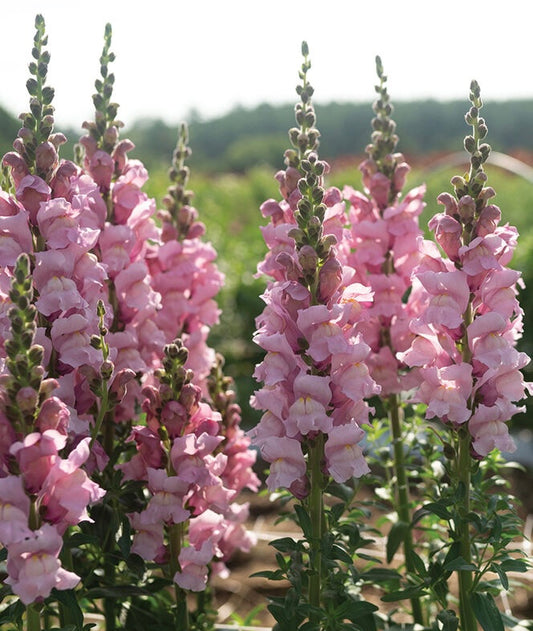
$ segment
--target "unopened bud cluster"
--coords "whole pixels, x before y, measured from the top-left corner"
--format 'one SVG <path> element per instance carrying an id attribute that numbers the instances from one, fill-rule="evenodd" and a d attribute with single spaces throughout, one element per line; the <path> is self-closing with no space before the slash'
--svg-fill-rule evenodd
<path id="1" fill-rule="evenodd" d="M 5 341 L 6 361 L 6 366 L 11 376 L 4 380 L 7 396 L 5 407 L 6 416 L 20 432 L 25 428 L 32 428 L 39 402 L 39 395 L 45 369 L 41 366 L 44 352 L 42 346 L 34 344 L 36 310 L 33 304 L 33 291 L 31 279 L 29 273 L 30 267 L 28 255 L 21 255 L 17 261 L 9 295 L 13 305 L 8 313 L 11 326 L 12 338 Z"/>
<path id="2" fill-rule="evenodd" d="M 29 169 L 45 181 L 49 181 L 58 162 L 57 152 L 60 145 L 67 141 L 65 136 L 59 133 L 52 134 L 54 123 L 52 102 L 54 97 L 54 88 L 45 85 L 47 76 L 50 55 L 44 48 L 47 44 L 44 21 L 41 15 L 37 15 L 35 22 L 36 31 L 32 51 L 33 61 L 28 65 L 31 76 L 26 85 L 30 98 L 30 112 L 21 114 L 22 126 L 13 145 L 14 149 L 20 154 Z"/>
<path id="3" fill-rule="evenodd" d="M 311 63 L 308 57 L 309 53 L 307 43 L 303 41 L 302 46 L 302 54 L 304 57 L 299 75 L 302 83 L 297 86 L 296 91 L 300 98 L 300 102 L 295 105 L 295 117 L 298 127 L 291 128 L 289 131 L 289 137 L 294 149 L 290 149 L 285 152 L 285 162 L 288 167 L 299 168 L 301 159 L 310 153 L 316 151 L 318 147 L 320 134 L 315 126 L 316 118 L 315 112 L 311 100 L 314 90 L 312 86 L 308 83 L 307 74 L 311 67 Z"/>
<path id="4" fill-rule="evenodd" d="M 396 122 L 392 119 L 393 107 L 386 87 L 387 77 L 384 73 L 381 57 L 376 56 L 376 68 L 380 84 L 374 86 L 379 98 L 373 103 L 373 110 L 376 115 L 372 121 L 372 128 L 371 143 L 365 148 L 370 160 L 375 164 L 375 171 L 381 173 L 394 184 L 394 177 L 397 166 L 404 161 L 403 155 L 395 152 L 399 139 L 396 133 Z M 395 199 L 402 187 L 391 185 L 388 201 L 392 203 Z"/>
<path id="5" fill-rule="evenodd" d="M 101 78 L 95 81 L 96 92 L 93 96 L 93 103 L 96 111 L 94 122 L 85 122 L 83 126 L 104 152 L 111 153 L 115 147 L 118 139 L 118 129 L 124 125 L 116 119 L 119 105 L 111 101 L 115 78 L 113 73 L 109 72 L 109 64 L 115 60 L 115 54 L 110 51 L 112 34 L 111 24 L 106 24 L 104 36 L 104 47 L 100 59 L 100 68 Z"/>
<path id="6" fill-rule="evenodd" d="M 161 383 L 167 385 L 170 389 L 174 399 L 179 399 L 183 387 L 186 383 L 190 383 L 193 377 L 192 371 L 184 367 L 189 355 L 188 349 L 183 344 L 179 338 L 172 343 L 165 345 L 164 349 L 163 368 L 156 370 L 155 375 Z"/>
<path id="7" fill-rule="evenodd" d="M 181 124 L 177 146 L 173 154 L 173 163 L 169 173 L 169 177 L 172 183 L 167 189 L 167 193 L 163 200 L 165 210 L 159 210 L 158 215 L 163 224 L 163 240 L 177 239 L 178 240 L 189 239 L 202 236 L 205 231 L 205 227 L 198 219 L 198 212 L 191 204 L 193 193 L 187 186 L 190 175 L 190 169 L 185 163 L 186 159 L 190 157 L 192 151 L 188 145 L 188 129 L 186 124 Z"/>

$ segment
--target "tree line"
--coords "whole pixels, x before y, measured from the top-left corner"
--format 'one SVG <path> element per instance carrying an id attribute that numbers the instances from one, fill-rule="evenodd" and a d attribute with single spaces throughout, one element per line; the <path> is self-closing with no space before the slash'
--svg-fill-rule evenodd
<path id="1" fill-rule="evenodd" d="M 289 104 L 276 106 L 264 103 L 252 108 L 237 107 L 220 117 L 204 120 L 193 112 L 187 117 L 193 154 L 190 161 L 191 168 L 207 172 L 224 171 L 243 172 L 252 165 L 264 164 L 276 168 L 283 166 L 283 153 L 288 144 L 286 131 L 294 122 L 293 106 Z M 432 153 L 457 151 L 466 128 L 463 118 L 464 101 L 447 101 L 425 100 L 395 103 L 394 115 L 400 140 L 399 149 L 409 157 Z M 364 154 L 373 115 L 371 103 L 332 103 L 316 104 L 318 124 L 321 134 L 320 155 L 329 160 Z M 488 140 L 494 150 L 504 152 L 533 151 L 533 99 L 486 102 L 484 112 L 489 128 Z M 140 155 L 149 168 L 169 165 L 178 135 L 178 125 L 172 125 L 158 118 L 149 118 L 128 124 L 124 132 L 137 146 L 132 155 Z M 20 125 L 18 120 L 0 106 L 0 150 L 2 154 L 9 150 Z M 62 152 L 63 157 L 72 157 L 73 147 L 82 131 L 58 129 L 67 135 L 69 142 Z"/>

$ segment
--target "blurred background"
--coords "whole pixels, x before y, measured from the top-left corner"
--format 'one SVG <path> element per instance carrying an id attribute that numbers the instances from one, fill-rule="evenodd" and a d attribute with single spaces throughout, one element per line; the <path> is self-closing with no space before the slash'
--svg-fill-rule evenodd
<path id="1" fill-rule="evenodd" d="M 82 122 L 93 117 L 92 98 L 106 22 L 112 23 L 115 83 L 114 100 L 120 104 L 119 118 L 126 124 L 120 135 L 131 138 L 136 146 L 129 156 L 143 160 L 151 174 L 145 190 L 160 203 L 169 183 L 167 174 L 181 121 L 188 123 L 192 150 L 190 187 L 195 193 L 195 205 L 219 254 L 218 263 L 226 275 L 226 284 L 219 298 L 223 313 L 220 325 L 212 331 L 211 344 L 226 355 L 228 372 L 236 379 L 247 427 L 257 420 L 247 402 L 256 385 L 250 375 L 261 356 L 251 341 L 255 317 L 262 309 L 263 279 L 255 278 L 256 266 L 266 252 L 258 225 L 264 223 L 258 208 L 265 199 L 278 196 L 274 173 L 283 166 L 283 152 L 288 146 L 287 131 L 293 124 L 302 39 L 308 41 L 312 66 L 310 74 L 321 137 L 320 155 L 332 165 L 328 185 L 361 187 L 358 167 L 369 139 L 374 95 L 376 53 L 383 59 L 402 151 L 412 166 L 408 188 L 425 182 L 428 190 L 422 225 L 439 209 L 435 199 L 441 191 L 451 191 L 450 177 L 464 171 L 463 139 L 468 130 L 464 121 L 471 78 L 480 83 L 493 154 L 499 163 L 486 167 L 505 221 L 518 226 L 521 236 L 514 264 L 523 271 L 526 285 L 533 286 L 533 79 L 527 70 L 531 67 L 530 19 L 528 3 L 521 1 L 466 3 L 462 0 L 430 3 L 425 0 L 383 1 L 377 5 L 358 1 L 226 0 L 169 1 L 97 0 L 83 4 L 69 0 L 26 0 L 3 8 L 0 110 L 0 152 L 8 152 L 20 126 L 16 116 L 29 108 L 26 89 L 36 13 L 44 15 L 51 59 L 48 84 L 55 88 L 56 128 L 70 139 L 60 155 L 69 159 L 82 132 Z M 522 303 L 526 312 L 525 334 L 520 347 L 533 355 L 533 292 L 523 291 Z M 527 414 L 514 420 L 513 427 L 532 438 Z"/>

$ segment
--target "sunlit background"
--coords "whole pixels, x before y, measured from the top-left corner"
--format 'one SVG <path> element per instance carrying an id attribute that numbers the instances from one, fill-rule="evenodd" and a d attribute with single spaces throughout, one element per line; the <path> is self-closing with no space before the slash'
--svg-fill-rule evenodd
<path id="1" fill-rule="evenodd" d="M 0 105 L 15 115 L 27 109 L 28 98 L 25 88 L 36 14 L 41 13 L 45 18 L 51 56 L 48 83 L 56 88 L 56 122 L 77 127 L 92 114 L 92 96 L 106 21 L 112 23 L 116 81 L 115 100 L 121 104 L 120 117 L 127 124 L 143 118 L 156 117 L 175 125 L 195 110 L 203 119 L 221 115 L 237 105 L 248 107 L 265 101 L 274 104 L 293 102 L 302 40 L 308 40 L 313 67 L 311 78 L 316 90 L 316 102 L 372 101 L 375 78 L 374 55 L 381 54 L 389 80 L 390 92 L 395 100 L 467 98 L 470 79 L 478 79 L 485 99 L 507 99 L 533 96 L 530 2 L 518 0 L 476 2 L 461 0 L 415 0 L 370 2 L 358 0 L 223 0 L 150 0 L 94 0 L 84 3 L 73 0 L 28 0 L 3 4 L 0 43 L 2 50 Z"/>

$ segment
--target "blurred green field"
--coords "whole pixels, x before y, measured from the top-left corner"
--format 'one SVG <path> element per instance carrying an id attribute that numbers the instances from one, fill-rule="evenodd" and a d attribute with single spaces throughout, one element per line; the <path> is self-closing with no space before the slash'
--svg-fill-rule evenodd
<path id="1" fill-rule="evenodd" d="M 250 409 L 247 402 L 256 385 L 251 377 L 255 365 L 261 358 L 261 353 L 251 340 L 255 328 L 254 319 L 261 311 L 263 306 L 260 296 L 265 285 L 264 279 L 255 277 L 257 264 L 263 257 L 266 250 L 259 227 L 266 223 L 258 210 L 262 202 L 270 197 L 280 199 L 274 170 L 262 167 L 250 170 L 245 174 L 228 174 L 206 175 L 193 172 L 188 186 L 194 193 L 194 204 L 206 226 L 206 240 L 212 242 L 218 253 L 218 264 L 226 277 L 225 286 L 219 296 L 219 303 L 222 310 L 221 323 L 212 330 L 210 344 L 226 357 L 227 372 L 236 379 L 246 427 L 254 424 L 257 419 L 256 413 Z M 525 283 L 533 289 L 533 183 L 488 164 L 488 184 L 496 190 L 494 201 L 502 210 L 503 221 L 517 227 L 521 235 L 513 264 L 523 272 Z M 454 190 L 449 182 L 454 175 L 462 174 L 461 169 L 448 168 L 429 172 L 419 168 L 409 174 L 406 190 L 424 183 L 427 188 L 426 205 L 420 224 L 426 226 L 429 219 L 444 208 L 435 200 L 441 192 Z M 521 301 L 526 312 L 524 337 L 521 343 L 521 349 L 533 355 L 533 317 L 533 292 L 523 291 Z M 361 180 L 359 170 L 355 166 L 331 171 L 326 184 L 341 187 L 347 184 L 361 190 Z M 145 190 L 160 203 L 169 183 L 166 171 L 153 171 Z"/>

